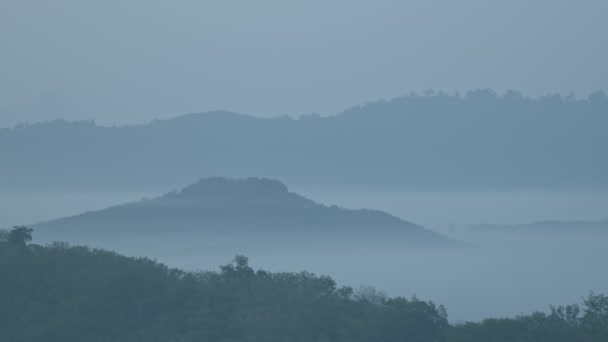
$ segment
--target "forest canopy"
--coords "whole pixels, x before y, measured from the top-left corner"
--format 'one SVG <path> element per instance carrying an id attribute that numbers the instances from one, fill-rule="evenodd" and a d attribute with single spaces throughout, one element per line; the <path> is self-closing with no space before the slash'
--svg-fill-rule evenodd
<path id="1" fill-rule="evenodd" d="M 24 226 L 0 233 L 0 340 L 15 341 L 427 341 L 608 341 L 608 296 L 591 293 L 580 307 L 576 305 L 553 307 L 549 313 L 538 312 L 513 318 L 487 319 L 481 322 L 450 325 L 445 307 L 416 298 L 390 297 L 370 287 L 358 289 L 338 286 L 332 278 L 305 272 L 272 272 L 252 269 L 246 256 L 239 256 L 216 271 L 189 272 L 172 268 L 146 258 L 125 257 L 114 252 L 57 242 L 44 246 L 28 244 L 32 231 Z"/>

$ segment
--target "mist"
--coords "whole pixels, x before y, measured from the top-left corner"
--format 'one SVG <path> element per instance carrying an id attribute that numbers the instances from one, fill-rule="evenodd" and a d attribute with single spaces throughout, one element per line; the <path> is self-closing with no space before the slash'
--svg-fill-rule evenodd
<path id="1" fill-rule="evenodd" d="M 4 0 L 0 2 L 0 328 L 1 341 L 418 341 L 423 342 L 608 341 L 608 172 L 608 43 L 607 0 L 421 1 L 377 1 L 313 0 L 304 2 L 219 0 L 143 1 Z"/>
<path id="2" fill-rule="evenodd" d="M 577 229 L 581 224 L 569 231 L 495 231 L 475 230 L 474 226 L 486 223 L 513 225 L 542 221 L 548 218 L 565 222 L 582 218 L 600 221 L 608 210 L 608 194 L 604 192 L 545 192 L 481 191 L 476 192 L 398 191 L 371 189 L 313 189 L 299 188 L 292 190 L 328 205 L 337 205 L 351 209 L 368 208 L 386 211 L 429 228 L 464 244 L 457 247 L 413 247 L 398 243 L 375 244 L 373 234 L 361 240 L 346 236 L 317 238 L 314 233 L 285 235 L 237 236 L 193 231 L 187 235 L 175 225 L 165 224 L 167 232 L 157 236 L 136 237 L 87 235 L 35 226 L 39 238 L 35 241 L 43 244 L 58 240 L 78 245 L 106 248 L 126 255 L 151 257 L 170 266 L 193 270 L 215 269 L 237 254 L 247 254 L 253 267 L 276 271 L 305 270 L 324 275 L 330 275 L 340 284 L 356 287 L 371 286 L 395 296 L 415 295 L 443 304 L 449 308 L 450 322 L 479 321 L 488 317 L 509 317 L 534 311 L 547 311 L 551 305 L 577 302 L 590 291 L 607 292 L 608 276 L 600 271 L 608 254 L 604 247 L 608 233 L 605 228 L 598 230 Z M 23 203 L 12 202 L 14 220 L 3 222 L 4 226 L 31 223 L 31 218 L 40 211 L 39 221 L 105 208 L 111 205 L 156 197 L 158 193 L 137 194 L 131 193 L 97 193 L 73 195 L 50 194 L 24 197 Z M 43 206 L 49 214 L 44 215 L 30 198 L 38 198 L 43 204 L 54 198 L 53 206 Z M 122 226 L 119 219 L 112 224 L 104 223 L 105 227 Z M 60 223 L 56 228 L 69 227 L 69 223 Z M 85 221 L 80 223 L 81 228 L 90 225 Z M 220 210 L 230 210 L 229 205 Z"/>

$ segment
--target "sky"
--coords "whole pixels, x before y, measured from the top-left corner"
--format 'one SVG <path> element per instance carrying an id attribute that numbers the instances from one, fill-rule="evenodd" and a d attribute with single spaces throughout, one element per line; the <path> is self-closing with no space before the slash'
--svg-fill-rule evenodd
<path id="1" fill-rule="evenodd" d="M 573 94 L 581 99 L 598 90 L 608 90 L 608 1 L 604 0 L 408 0 L 345 1 L 329 0 L 287 1 L 283 0 L 159 1 L 155 0 L 105 1 L 57 0 L 0 0 L 0 127 L 59 118 L 71 120 L 93 120 L 104 125 L 138 123 L 190 113 L 221 109 L 264 117 L 313 113 L 332 115 L 352 106 L 430 88 L 450 93 L 490 87 L 500 93 L 513 88 L 533 97 L 552 93 Z"/>

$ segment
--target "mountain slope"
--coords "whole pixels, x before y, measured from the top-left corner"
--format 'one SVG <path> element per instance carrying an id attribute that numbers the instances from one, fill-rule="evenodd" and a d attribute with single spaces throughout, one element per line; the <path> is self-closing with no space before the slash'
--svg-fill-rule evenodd
<path id="1" fill-rule="evenodd" d="M 238 180 L 216 177 L 204 179 L 181 190 L 172 192 L 154 199 L 148 199 L 34 225 L 38 235 L 44 239 L 62 240 L 111 238 L 147 236 L 228 237 L 235 239 L 269 239 L 285 238 L 359 240 L 397 242 L 404 244 L 449 243 L 447 239 L 421 227 L 380 211 L 368 210 L 349 210 L 333 206 L 329 207 L 288 191 L 286 186 L 275 180 L 252 178 Z"/>

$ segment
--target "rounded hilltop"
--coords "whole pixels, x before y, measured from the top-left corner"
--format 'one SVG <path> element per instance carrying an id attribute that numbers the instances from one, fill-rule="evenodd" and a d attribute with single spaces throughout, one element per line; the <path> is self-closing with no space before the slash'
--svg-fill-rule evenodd
<path id="1" fill-rule="evenodd" d="M 265 178 L 251 177 L 238 179 L 222 177 L 210 177 L 208 178 L 203 178 L 177 192 L 170 193 L 164 196 L 165 197 L 188 200 L 195 200 L 234 201 L 239 202 L 251 200 L 255 201 L 276 200 L 291 201 L 298 200 L 307 202 L 310 201 L 294 193 L 289 192 L 287 186 L 277 180 Z"/>

